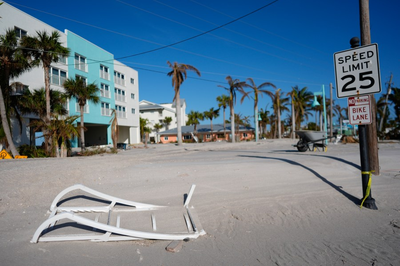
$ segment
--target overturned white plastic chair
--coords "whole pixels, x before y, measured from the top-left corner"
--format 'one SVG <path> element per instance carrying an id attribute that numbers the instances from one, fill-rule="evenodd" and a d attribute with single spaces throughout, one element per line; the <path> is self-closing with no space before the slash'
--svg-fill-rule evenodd
<path id="1" fill-rule="evenodd" d="M 195 239 L 202 235 L 206 234 L 202 228 L 193 207 L 188 207 L 195 188 L 193 184 L 184 202 L 183 206 L 171 207 L 148 204 L 126 200 L 115 197 L 102 193 L 79 184 L 77 184 L 66 189 L 59 193 L 52 202 L 50 209 L 50 217 L 40 225 L 34 234 L 31 243 L 56 241 L 74 241 L 81 240 L 104 241 L 141 240 L 145 239 L 162 240 L 176 240 Z M 62 200 L 69 192 L 80 190 L 94 196 L 95 197 L 85 197 L 103 203 L 108 202 L 109 205 L 99 206 L 64 207 L 60 205 L 66 201 L 71 201 L 75 197 Z M 157 228 L 156 215 L 170 214 L 174 212 L 178 214 L 173 217 L 172 225 L 180 224 L 179 229 L 175 226 L 169 227 L 171 224 Z M 128 219 L 121 227 L 122 221 L 121 216 L 126 214 L 135 216 L 139 212 L 142 214 L 147 214 L 147 218 L 140 220 L 135 223 Z M 86 234 L 52 234 L 56 231 L 69 231 L 64 229 L 72 227 L 75 230 L 83 230 Z M 102 222 L 101 215 L 106 216 Z M 88 214 L 95 217 L 84 217 Z"/>

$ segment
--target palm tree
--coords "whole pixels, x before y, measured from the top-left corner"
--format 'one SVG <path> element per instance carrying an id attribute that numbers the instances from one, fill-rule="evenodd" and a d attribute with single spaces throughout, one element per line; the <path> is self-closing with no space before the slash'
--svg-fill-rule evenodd
<path id="1" fill-rule="evenodd" d="M 46 31 L 37 31 L 37 37 L 33 37 L 27 36 L 22 39 L 21 45 L 29 49 L 30 53 L 34 59 L 41 62 L 43 66 L 44 72 L 44 76 L 46 95 L 46 118 L 48 123 L 50 120 L 51 109 L 50 106 L 50 65 L 54 62 L 58 62 L 61 56 L 68 57 L 70 51 L 69 48 L 64 47 L 60 41 L 59 42 L 60 35 L 58 31 L 53 31 L 50 36 Z"/>
<path id="2" fill-rule="evenodd" d="M 243 81 L 238 80 L 240 79 L 232 79 L 232 77 L 227 75 L 226 79 L 228 83 L 229 87 L 226 87 L 219 85 L 218 86 L 223 88 L 229 91 L 229 102 L 230 112 L 231 132 L 232 137 L 231 140 L 233 144 L 235 141 L 235 122 L 234 109 L 234 105 L 236 102 L 236 91 L 238 91 L 242 94 L 245 93 L 243 89 L 243 87 L 247 84 Z"/>
<path id="3" fill-rule="evenodd" d="M 294 139 L 295 139 L 295 106 L 295 100 L 294 100 L 296 93 L 296 91 L 294 87 L 292 87 L 292 90 L 285 95 L 290 96 L 291 102 L 291 138 Z"/>
<path id="4" fill-rule="evenodd" d="M 150 121 L 146 118 L 144 118 L 140 117 L 140 130 L 141 138 L 143 142 L 147 142 L 145 140 L 145 134 L 148 130 L 147 131 L 146 126 L 149 122 Z"/>
<path id="5" fill-rule="evenodd" d="M 248 78 L 247 80 L 246 87 L 250 87 L 253 91 L 245 92 L 241 100 L 241 104 L 243 102 L 244 98 L 249 97 L 249 94 L 253 92 L 254 94 L 254 115 L 255 135 L 255 140 L 257 143 L 258 139 L 258 107 L 259 95 L 263 96 L 263 93 L 269 95 L 271 98 L 273 93 L 268 90 L 263 90 L 262 88 L 270 86 L 274 88 L 276 88 L 277 87 L 273 84 L 269 82 L 265 82 L 257 86 L 252 78 Z"/>
<path id="6" fill-rule="evenodd" d="M 24 91 L 18 102 L 18 108 L 23 114 L 27 114 L 32 113 L 38 116 L 42 121 L 46 122 L 46 103 L 45 88 L 40 89 L 31 91 L 29 90 Z M 65 108 L 64 104 L 67 102 L 67 95 L 61 92 L 56 90 L 50 89 L 50 97 L 51 113 L 61 115 L 65 115 L 69 112 Z"/>
<path id="7" fill-rule="evenodd" d="M 238 113 L 239 114 L 235 114 L 235 126 L 239 136 L 238 139 L 239 142 L 241 138 L 240 135 L 240 125 L 243 125 L 245 127 L 250 127 L 250 117 L 248 116 L 243 116 L 242 114 Z"/>
<path id="8" fill-rule="evenodd" d="M 204 118 L 206 118 L 210 120 L 210 123 L 211 135 L 214 135 L 212 134 L 213 132 L 213 126 L 212 121 L 213 119 L 218 117 L 219 115 L 219 111 L 220 109 L 213 110 L 215 109 L 211 107 L 209 111 L 205 111 L 203 114 Z"/>
<path id="9" fill-rule="evenodd" d="M 36 120 L 30 123 L 29 125 L 34 128 L 34 131 L 43 130 L 43 128 L 46 128 L 45 133 L 51 136 L 52 142 L 52 155 L 58 157 L 66 157 L 66 147 L 70 145 L 66 144 L 75 136 L 78 136 L 79 134 L 78 128 L 74 126 L 75 122 L 80 116 L 69 116 L 65 118 L 60 119 L 58 114 L 55 114 L 48 124 L 45 120 Z M 59 153 L 59 143 L 61 144 Z"/>
<path id="10" fill-rule="evenodd" d="M 178 145 L 182 145 L 181 119 L 181 114 L 180 93 L 180 87 L 181 85 L 187 77 L 187 70 L 193 71 L 199 76 L 201 76 L 200 72 L 194 67 L 190 65 L 184 64 L 180 64 L 176 62 L 175 61 L 172 65 L 168 60 L 167 62 L 168 66 L 172 69 L 167 75 L 171 77 L 172 77 L 172 85 L 174 88 L 175 93 L 173 101 L 174 99 L 176 106 L 177 121 Z"/>
<path id="11" fill-rule="evenodd" d="M 14 157 L 19 154 L 14 144 L 12 137 L 9 120 L 10 116 L 10 94 L 11 90 L 10 85 L 10 79 L 18 77 L 21 74 L 32 67 L 32 65 L 18 44 L 17 38 L 13 29 L 8 29 L 5 34 L 0 36 L 0 106 L 1 126 L 7 140 L 10 150 Z"/>
<path id="12" fill-rule="evenodd" d="M 318 124 L 319 126 L 319 130 L 322 131 L 323 131 L 323 123 L 322 119 L 324 108 L 322 101 L 323 103 L 323 97 L 321 95 L 317 95 L 316 97 L 319 104 L 320 105 L 316 106 L 313 107 L 316 113 L 315 117 L 316 121 L 315 122 L 316 126 L 316 130 L 318 129 L 317 126 Z M 318 118 L 318 122 L 317 124 L 317 120 Z"/>
<path id="13" fill-rule="evenodd" d="M 188 120 L 186 124 L 187 125 L 194 125 L 194 134 L 197 135 L 197 125 L 201 123 L 199 122 L 204 120 L 204 116 L 203 113 L 197 111 L 193 111 L 192 109 L 188 115 Z"/>
<path id="14" fill-rule="evenodd" d="M 144 145 L 147 149 L 148 145 L 149 137 L 149 133 L 151 133 L 151 128 L 149 127 L 144 127 L 143 130 L 145 138 L 144 143 L 145 141 L 145 145 Z"/>
<path id="15" fill-rule="evenodd" d="M 285 106 L 288 104 L 289 98 L 283 98 L 281 93 L 281 89 L 277 89 L 274 94 L 271 95 L 271 100 L 272 98 L 274 112 L 277 118 L 276 123 L 275 130 L 277 130 L 278 134 L 278 139 L 281 139 L 281 115 L 282 111 L 286 111 L 290 110 Z M 274 136 L 276 136 L 275 133 Z"/>
<path id="16" fill-rule="evenodd" d="M 110 121 L 111 125 L 111 136 L 113 143 L 113 148 L 116 149 L 117 149 L 118 139 L 119 133 L 119 129 L 117 115 L 116 109 L 112 109 L 111 113 L 111 117 L 112 117 Z"/>
<path id="17" fill-rule="evenodd" d="M 261 119 L 259 122 L 260 122 L 261 135 L 265 135 L 267 130 L 267 126 L 269 122 L 269 111 L 265 110 L 265 111 L 261 108 L 259 112 Z"/>
<path id="18" fill-rule="evenodd" d="M 347 112 L 347 108 L 343 108 L 338 104 L 334 106 L 334 109 L 339 115 L 340 132 L 341 135 L 342 133 L 342 123 L 343 119 L 347 116 L 343 116 L 342 112 L 345 111 L 346 114 Z"/>
<path id="19" fill-rule="evenodd" d="M 163 125 L 158 123 L 157 123 L 153 125 L 154 129 L 155 130 L 157 135 L 156 136 L 156 140 L 155 140 L 157 144 L 159 142 L 158 138 L 158 134 L 161 129 L 162 129 Z"/>
<path id="20" fill-rule="evenodd" d="M 395 113 L 396 115 L 396 119 L 399 124 L 400 122 L 400 88 L 392 88 L 392 92 L 389 96 L 388 99 L 394 106 Z"/>
<path id="21" fill-rule="evenodd" d="M 229 104 L 229 96 L 225 95 L 220 95 L 222 96 L 218 96 L 216 99 L 218 102 L 218 107 L 221 108 L 222 106 L 223 110 L 223 117 L 224 137 L 226 140 L 226 123 L 225 112 L 226 108 Z"/>
<path id="22" fill-rule="evenodd" d="M 85 149 L 84 124 L 84 108 L 87 102 L 91 100 L 94 104 L 98 104 L 100 102 L 100 98 L 98 95 L 100 90 L 95 83 L 86 84 L 85 80 L 81 77 L 77 76 L 75 80 L 70 78 L 65 81 L 63 85 L 66 91 L 67 97 L 70 98 L 75 97 L 80 107 L 80 127 L 81 151 L 83 152 Z"/>
<path id="23" fill-rule="evenodd" d="M 172 121 L 172 117 L 165 117 L 163 122 L 166 128 L 166 130 L 169 130 L 169 125 L 170 125 Z"/>
<path id="24" fill-rule="evenodd" d="M 46 117 L 46 107 L 45 90 L 46 89 L 42 88 L 38 90 L 29 91 L 31 90 L 25 90 L 22 95 L 18 97 L 17 104 L 19 112 L 23 114 L 34 114 L 38 116 L 40 120 L 45 123 L 40 124 L 43 126 L 42 131 L 44 135 L 46 135 L 46 139 L 51 137 L 51 134 L 46 134 L 46 129 L 49 129 L 56 124 L 52 125 L 48 125 Z M 50 99 L 51 109 L 52 115 L 56 115 L 63 116 L 67 115 L 68 111 L 66 109 L 64 105 L 67 101 L 67 95 L 59 91 L 51 89 L 50 92 Z M 54 149 L 52 147 L 48 147 L 50 151 Z M 50 146 L 55 142 L 53 141 Z M 45 152 L 48 152 L 47 148 Z"/>
<path id="25" fill-rule="evenodd" d="M 387 97 L 386 95 L 382 95 L 379 99 L 376 104 L 377 108 L 376 115 L 377 113 L 377 123 L 379 123 L 379 129 L 378 133 L 382 138 L 384 135 L 384 131 L 385 133 L 387 122 L 388 124 L 388 119 L 390 116 L 390 111 L 388 107 L 387 109 L 387 100 L 386 102 Z"/>
<path id="26" fill-rule="evenodd" d="M 294 107 L 296 111 L 295 114 L 295 119 L 296 123 L 295 124 L 297 129 L 300 129 L 301 121 L 302 123 L 303 119 L 308 119 L 308 117 L 311 113 L 309 112 L 311 105 L 310 103 L 313 98 L 313 93 L 307 91 L 307 87 L 303 87 L 302 89 L 299 89 L 297 85 L 294 87 L 292 87 L 294 96 Z"/>

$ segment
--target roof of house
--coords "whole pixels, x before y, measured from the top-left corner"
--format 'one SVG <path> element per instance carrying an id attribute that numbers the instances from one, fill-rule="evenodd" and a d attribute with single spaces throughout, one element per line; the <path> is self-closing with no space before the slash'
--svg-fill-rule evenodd
<path id="1" fill-rule="evenodd" d="M 158 104 L 145 100 L 143 100 L 139 102 L 139 109 L 140 111 L 159 110 L 163 110 L 165 109 L 172 112 L 175 112 L 175 109 L 172 109 L 176 107 L 175 101 L 172 103 L 164 103 Z M 181 99 L 181 106 L 184 106 L 185 102 L 186 103 L 185 99 Z M 163 105 L 171 105 L 171 108 L 166 106 Z"/>
<path id="2" fill-rule="evenodd" d="M 211 125 L 197 125 L 197 132 L 200 133 L 210 133 L 211 131 Z M 194 132 L 194 127 L 195 126 L 192 125 L 188 126 L 182 126 L 181 128 L 182 134 L 186 134 Z M 213 132 L 218 133 L 223 133 L 224 129 L 223 124 L 214 124 L 213 127 Z M 158 133 L 161 135 L 176 135 L 177 133 L 177 128 L 172 129 L 160 132 Z M 250 127 L 246 127 L 242 125 L 239 126 L 239 131 L 254 131 L 254 128 Z M 231 126 L 230 124 L 226 124 L 226 132 L 230 132 L 231 130 Z"/>

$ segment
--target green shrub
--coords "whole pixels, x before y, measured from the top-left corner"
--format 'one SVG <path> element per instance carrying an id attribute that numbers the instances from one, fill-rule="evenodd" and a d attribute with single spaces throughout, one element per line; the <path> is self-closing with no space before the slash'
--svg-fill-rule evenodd
<path id="1" fill-rule="evenodd" d="M 22 155 L 28 156 L 28 158 L 43 158 L 48 157 L 46 154 L 45 150 L 41 148 L 36 148 L 36 146 L 32 146 L 28 145 L 24 144 L 26 145 L 20 145 L 22 146 L 18 147 L 18 152 Z"/>

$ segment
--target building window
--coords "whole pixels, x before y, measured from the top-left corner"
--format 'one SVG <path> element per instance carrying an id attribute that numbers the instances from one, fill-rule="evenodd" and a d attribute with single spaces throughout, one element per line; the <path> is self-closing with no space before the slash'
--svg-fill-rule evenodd
<path id="1" fill-rule="evenodd" d="M 67 72 L 64 71 L 57 68 L 50 67 L 49 71 L 50 77 L 50 83 L 56 85 L 62 86 L 64 83 L 67 77 Z"/>
<path id="2" fill-rule="evenodd" d="M 131 99 L 135 99 L 135 94 L 133 93 L 131 93 Z"/>
<path id="3" fill-rule="evenodd" d="M 120 73 L 121 72 L 114 71 L 114 81 L 115 83 L 120 85 L 125 86 L 125 78 L 124 74 Z"/>
<path id="4" fill-rule="evenodd" d="M 132 108 L 131 111 L 132 114 L 135 114 L 136 113 L 135 108 Z"/>
<path id="5" fill-rule="evenodd" d="M 210 134 L 206 134 L 206 139 L 210 139 L 211 137 L 211 135 Z"/>
<path id="6" fill-rule="evenodd" d="M 103 65 L 100 65 L 100 76 L 102 79 L 109 80 L 109 68 Z"/>
<path id="7" fill-rule="evenodd" d="M 89 107 L 87 101 L 86 104 L 84 106 L 84 113 L 89 113 Z M 80 106 L 78 102 L 76 102 L 75 107 L 76 107 L 75 110 L 76 112 L 80 113 Z"/>
<path id="8" fill-rule="evenodd" d="M 109 98 L 110 98 L 110 95 L 109 86 L 105 84 L 101 83 L 100 93 L 102 97 Z"/>
<path id="9" fill-rule="evenodd" d="M 67 64 L 67 57 L 63 55 L 59 55 L 58 60 L 58 62 L 63 64 Z"/>
<path id="10" fill-rule="evenodd" d="M 83 80 L 83 83 L 85 87 L 87 85 L 87 81 L 86 77 L 78 75 L 75 75 L 75 79 L 78 79 L 79 78 Z"/>
<path id="11" fill-rule="evenodd" d="M 123 102 L 126 102 L 125 91 L 120 89 L 115 88 L 115 100 Z"/>
<path id="12" fill-rule="evenodd" d="M 18 82 L 15 83 L 11 85 L 12 89 L 12 95 L 22 95 L 24 92 L 25 91 L 29 90 L 29 86 L 23 84 Z"/>
<path id="13" fill-rule="evenodd" d="M 192 136 L 190 135 L 184 135 L 183 138 L 185 140 L 191 140 L 192 138 Z"/>
<path id="14" fill-rule="evenodd" d="M 247 138 L 246 137 L 249 135 L 247 133 L 243 133 L 243 137 Z"/>
<path id="15" fill-rule="evenodd" d="M 131 85 L 132 84 L 134 84 L 134 79 L 132 77 L 130 80 Z"/>
<path id="16" fill-rule="evenodd" d="M 27 35 L 27 31 L 23 30 L 23 29 L 16 27 L 14 27 L 14 30 L 17 38 L 21 38 L 26 36 Z"/>
<path id="17" fill-rule="evenodd" d="M 164 136 L 164 140 L 168 140 L 168 136 Z"/>
<path id="18" fill-rule="evenodd" d="M 86 72 L 86 58 L 78 54 L 75 54 L 75 69 L 76 69 Z"/>
<path id="19" fill-rule="evenodd" d="M 110 104 L 105 102 L 101 102 L 101 114 L 104 116 L 110 116 L 111 114 L 110 108 Z"/>
<path id="20" fill-rule="evenodd" d="M 116 110 L 118 119 L 119 118 L 126 118 L 126 108 L 123 106 L 116 105 Z"/>

